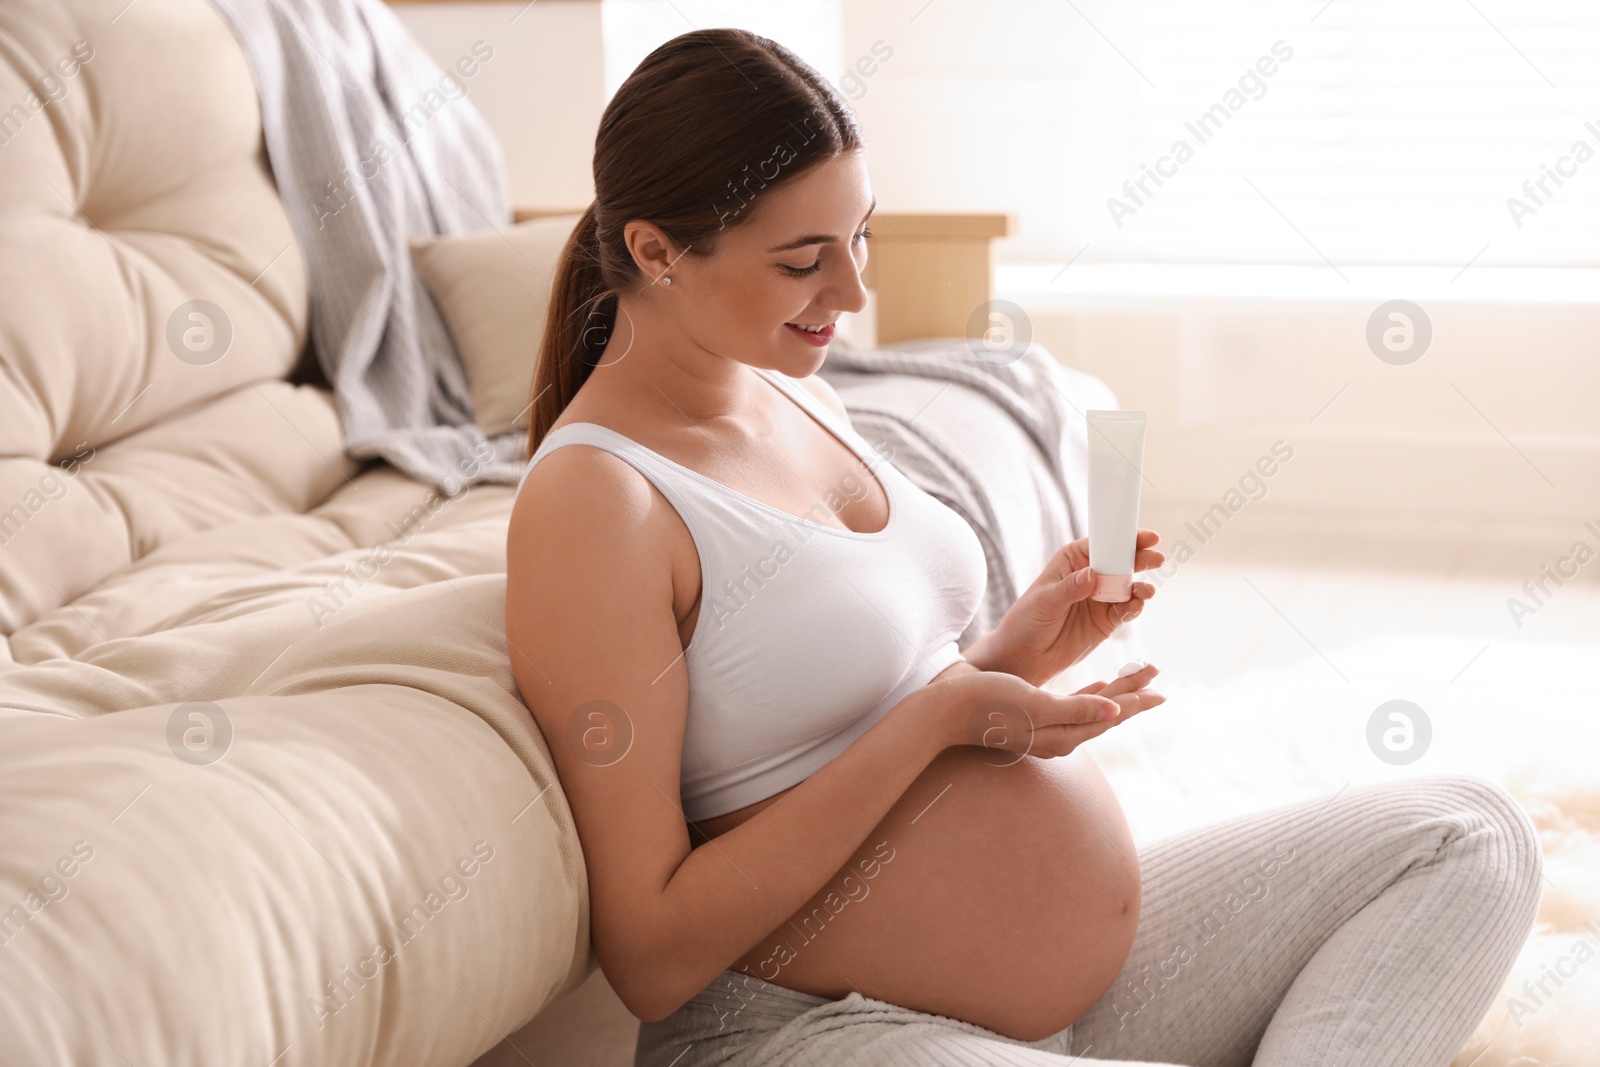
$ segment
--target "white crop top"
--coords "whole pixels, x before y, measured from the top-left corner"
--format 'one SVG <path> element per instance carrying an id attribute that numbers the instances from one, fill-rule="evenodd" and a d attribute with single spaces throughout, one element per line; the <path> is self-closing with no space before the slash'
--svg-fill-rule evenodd
<path id="1" fill-rule="evenodd" d="M 588 444 L 618 455 L 649 479 L 681 516 L 697 547 L 702 584 L 701 605 L 687 651 L 688 701 L 680 784 L 684 814 L 695 822 L 760 801 L 804 780 L 842 751 L 904 697 L 961 657 L 956 640 L 975 615 L 986 585 L 986 561 L 977 536 L 959 515 L 912 483 L 827 405 L 781 372 L 755 369 L 850 448 L 881 482 L 889 503 L 889 519 L 882 531 L 857 533 L 794 516 L 724 486 L 596 423 L 574 422 L 553 429 L 532 455 L 517 490 L 540 458 L 565 445 Z M 859 496 L 866 487 L 856 484 L 840 496 Z"/>

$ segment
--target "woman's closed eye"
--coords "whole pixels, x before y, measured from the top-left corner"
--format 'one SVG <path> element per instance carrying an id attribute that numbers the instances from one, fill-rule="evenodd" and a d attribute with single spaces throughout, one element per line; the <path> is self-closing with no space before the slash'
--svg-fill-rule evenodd
<path id="1" fill-rule="evenodd" d="M 797 267 L 786 264 L 778 264 L 781 270 L 793 277 L 803 277 L 813 274 L 821 269 L 820 253 L 818 259 L 810 265 L 803 267 Z M 873 234 L 870 228 L 864 228 L 861 232 L 857 233 L 853 240 L 858 243 L 871 238 Z"/>

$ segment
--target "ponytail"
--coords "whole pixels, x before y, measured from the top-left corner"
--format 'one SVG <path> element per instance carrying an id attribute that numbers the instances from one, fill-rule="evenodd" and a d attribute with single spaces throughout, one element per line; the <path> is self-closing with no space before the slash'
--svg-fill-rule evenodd
<path id="1" fill-rule="evenodd" d="M 605 283 L 601 262 L 596 203 L 586 208 L 563 248 L 552 287 L 544 331 L 536 362 L 536 373 L 531 386 L 528 455 L 532 454 L 592 371 L 615 325 L 617 300 Z"/>

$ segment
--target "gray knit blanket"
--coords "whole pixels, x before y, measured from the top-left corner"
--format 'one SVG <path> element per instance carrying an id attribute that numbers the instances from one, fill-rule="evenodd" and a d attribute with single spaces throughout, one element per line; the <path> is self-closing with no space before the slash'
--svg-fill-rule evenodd
<path id="1" fill-rule="evenodd" d="M 406 240 L 413 235 L 455 234 L 505 226 L 511 220 L 504 165 L 496 138 L 464 95 L 461 78 L 443 73 L 381 0 L 212 0 L 234 29 L 252 70 L 260 101 L 267 158 L 309 270 L 310 342 L 336 397 L 347 454 L 359 458 L 377 457 L 451 495 L 474 482 L 515 482 L 523 466 L 525 435 L 513 431 L 488 440 L 475 424 L 467 377 L 446 326 L 411 264 Z"/>
<path id="2" fill-rule="evenodd" d="M 819 374 L 837 391 L 856 430 L 922 489 L 961 515 L 977 533 L 989 566 L 984 603 L 958 643 L 962 648 L 994 626 L 1058 548 L 1087 534 L 1087 408 L 1116 408 L 1115 396 L 1099 378 L 1063 367 L 1045 348 L 1033 343 L 1013 363 L 995 364 L 979 360 L 965 338 L 905 342 L 873 350 L 852 349 L 836 339 Z"/>

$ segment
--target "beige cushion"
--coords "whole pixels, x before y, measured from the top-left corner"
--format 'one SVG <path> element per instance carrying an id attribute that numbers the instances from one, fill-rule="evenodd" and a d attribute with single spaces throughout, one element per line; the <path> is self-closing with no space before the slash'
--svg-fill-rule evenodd
<path id="1" fill-rule="evenodd" d="M 307 286 L 304 262 L 261 152 L 259 109 L 250 71 L 229 29 L 206 0 L 157 0 L 108 9 L 93 0 L 8 0 L 0 6 L 0 366 L 0 630 L 7 633 L 83 592 L 160 543 L 228 519 L 314 504 L 347 474 L 331 404 L 324 394 L 265 385 L 283 377 L 299 354 L 307 329 Z"/>
<path id="2" fill-rule="evenodd" d="M 524 222 L 504 230 L 441 238 L 413 238 L 411 247 L 414 263 L 440 309 L 461 356 L 470 385 L 478 426 L 489 436 L 528 426 L 532 379 L 559 256 L 580 216 L 564 215 Z"/>

